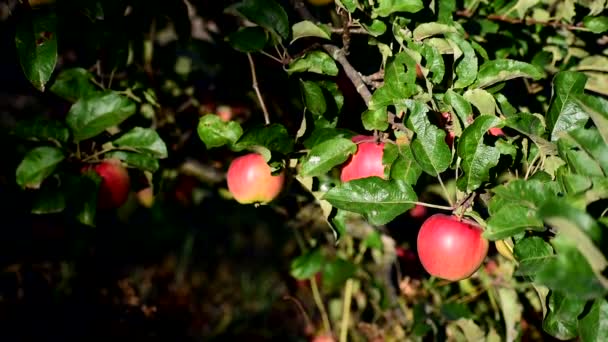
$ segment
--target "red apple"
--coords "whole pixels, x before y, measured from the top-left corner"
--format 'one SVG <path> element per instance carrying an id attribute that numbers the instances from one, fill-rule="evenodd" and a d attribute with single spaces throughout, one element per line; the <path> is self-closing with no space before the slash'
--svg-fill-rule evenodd
<path id="1" fill-rule="evenodd" d="M 312 342 L 335 342 L 335 339 L 330 335 L 317 335 L 319 336 L 315 336 L 312 340 Z"/>
<path id="2" fill-rule="evenodd" d="M 491 128 L 489 130 L 490 135 L 495 136 L 503 136 L 505 135 L 501 128 L 495 127 Z"/>
<path id="3" fill-rule="evenodd" d="M 409 213 L 411 217 L 416 219 L 420 219 L 424 218 L 427 214 L 427 210 L 428 211 L 426 207 L 422 205 L 416 204 L 413 208 L 409 210 Z"/>
<path id="4" fill-rule="evenodd" d="M 442 214 L 435 214 L 426 220 L 421 227 L 417 239 L 417 246 L 419 258 L 426 271 L 434 276 L 453 281 L 465 279 L 474 273 L 480 266 L 487 254 L 489 242 L 482 235 L 482 230 L 475 222 Z"/>
<path id="5" fill-rule="evenodd" d="M 99 164 L 85 166 L 81 171 L 93 170 L 102 178 L 98 194 L 98 207 L 101 209 L 111 209 L 120 207 L 125 203 L 128 197 L 130 189 L 130 179 L 127 170 L 122 166 L 120 161 L 112 159 L 113 160 L 105 160 Z"/>
<path id="6" fill-rule="evenodd" d="M 383 156 L 384 143 L 375 143 L 373 137 L 360 135 L 352 138 L 353 142 L 358 143 L 357 150 L 349 159 L 349 160 L 343 168 L 341 174 L 341 179 L 343 183 L 351 180 L 375 176 L 384 178 L 384 166 L 382 162 Z"/>
<path id="7" fill-rule="evenodd" d="M 227 178 L 228 189 L 237 202 L 242 204 L 261 203 L 266 203 L 271 201 L 278 196 L 283 187 L 285 177 L 283 171 L 278 175 L 273 175 L 270 167 L 261 155 L 256 153 L 250 153 L 233 160 L 228 169 Z"/>

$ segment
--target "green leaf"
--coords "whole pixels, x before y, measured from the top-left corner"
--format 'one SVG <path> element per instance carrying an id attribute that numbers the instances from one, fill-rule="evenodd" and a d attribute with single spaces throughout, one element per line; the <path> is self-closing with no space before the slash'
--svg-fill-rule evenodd
<path id="1" fill-rule="evenodd" d="M 388 118 L 387 111 L 386 107 L 374 110 L 367 110 L 362 113 L 362 122 L 365 129 L 370 131 L 374 130 L 385 131 L 388 127 Z"/>
<path id="2" fill-rule="evenodd" d="M 583 175 L 601 177 L 605 175 L 599 163 L 590 155 L 585 150 L 581 150 L 580 146 L 575 141 L 566 138 L 566 139 L 558 139 L 558 151 L 560 156 L 566 163 L 569 169 L 573 172 L 579 173 Z"/>
<path id="3" fill-rule="evenodd" d="M 416 27 L 413 32 L 413 36 L 414 40 L 420 41 L 429 37 L 442 34 L 449 33 L 457 33 L 456 27 L 448 25 L 435 22 L 429 22 L 427 23 L 423 23 L 417 26 Z"/>
<path id="4" fill-rule="evenodd" d="M 53 187 L 42 187 L 42 189 L 36 192 L 35 197 L 32 204 L 31 213 L 36 214 L 49 214 L 62 212 L 66 207 L 66 199 L 64 194 L 61 188 Z"/>
<path id="5" fill-rule="evenodd" d="M 546 332 L 559 339 L 564 340 L 572 339 L 577 336 L 578 317 L 584 309 L 586 301 L 573 295 L 558 292 L 554 292 L 550 295 L 548 303 L 549 310 L 543 321 L 543 328 Z"/>
<path id="6" fill-rule="evenodd" d="M 382 251 L 384 247 L 383 246 L 382 238 L 379 232 L 377 231 L 373 231 L 368 235 L 364 239 L 363 243 L 366 247 Z"/>
<path id="7" fill-rule="evenodd" d="M 579 128 L 571 131 L 566 135 L 562 137 L 572 143 L 579 153 L 585 153 L 599 169 L 603 171 L 603 176 L 608 176 L 608 144 L 605 144 L 601 136 L 596 128 L 593 127 L 589 129 Z M 590 167 L 589 163 L 585 163 L 585 167 Z"/>
<path id="8" fill-rule="evenodd" d="M 91 138 L 101 133 L 108 128 L 119 124 L 136 112 L 136 107 L 135 103 L 126 97 L 120 95 L 116 92 L 110 91 L 105 91 L 93 95 L 89 97 L 79 99 L 71 108 L 66 117 L 66 122 L 72 131 L 74 139 L 77 142 Z"/>
<path id="9" fill-rule="evenodd" d="M 471 191 L 480 187 L 484 181 L 489 180 L 489 173 L 490 169 L 498 164 L 500 153 L 495 147 L 485 145 L 483 141 L 483 137 L 490 128 L 494 127 L 500 123 L 500 119 L 492 115 L 479 115 L 472 124 L 465 129 L 458 143 L 457 150 L 458 154 L 462 159 L 461 165 L 465 175 L 458 179 L 458 187 L 467 191 Z"/>
<path id="10" fill-rule="evenodd" d="M 556 197 L 559 191 L 559 186 L 554 182 L 549 183 L 537 180 L 531 180 L 515 179 L 504 185 L 500 185 L 491 190 L 495 194 L 488 204 L 488 208 L 491 215 L 495 214 L 504 207 L 508 205 L 517 205 L 532 209 L 537 210 L 547 201 L 552 198 Z"/>
<path id="11" fill-rule="evenodd" d="M 545 76 L 544 71 L 540 68 L 531 64 L 514 60 L 506 59 L 489 60 L 480 66 L 477 80 L 473 85 L 474 87 L 483 88 L 490 86 L 499 82 L 521 77 L 530 78 L 537 80 L 542 78 Z"/>
<path id="12" fill-rule="evenodd" d="M 233 48 L 241 52 L 249 53 L 263 50 L 265 46 L 268 39 L 266 32 L 263 28 L 255 26 L 257 27 L 246 27 L 242 28 L 235 32 L 228 35 L 227 39 Z"/>
<path id="13" fill-rule="evenodd" d="M 473 121 L 473 112 L 471 104 L 467 101 L 464 97 L 450 89 L 445 93 L 443 100 L 452 107 L 457 115 L 461 122 L 465 127 L 469 125 L 470 120 Z"/>
<path id="14" fill-rule="evenodd" d="M 259 146 L 265 147 L 271 151 L 281 153 L 285 155 L 293 151 L 294 141 L 284 126 L 280 124 L 272 124 L 268 126 L 254 126 L 247 130 L 240 138 L 232 148 L 235 151 L 240 151 L 254 147 Z"/>
<path id="15" fill-rule="evenodd" d="M 445 72 L 445 63 L 441 54 L 437 48 L 426 43 L 423 47 L 422 53 L 426 62 L 425 67 L 432 73 L 431 77 L 431 81 L 436 84 L 440 84 L 444 78 Z"/>
<path id="16" fill-rule="evenodd" d="M 324 265 L 323 270 L 323 283 L 324 287 L 327 287 L 330 291 L 341 288 L 346 281 L 350 278 L 354 276 L 357 270 L 357 266 L 351 262 L 338 257 L 332 261 Z"/>
<path id="17" fill-rule="evenodd" d="M 362 23 L 363 26 L 366 30 L 371 36 L 377 37 L 385 33 L 387 29 L 387 28 L 386 24 L 382 21 L 381 20 L 374 19 L 371 24 Z"/>
<path id="18" fill-rule="evenodd" d="M 332 76 L 336 76 L 339 70 L 333 58 L 328 54 L 322 51 L 315 50 L 306 54 L 303 56 L 291 62 L 287 70 L 288 74 L 291 74 L 297 72 L 311 72 L 320 74 L 324 74 Z"/>
<path id="19" fill-rule="evenodd" d="M 588 116 L 585 111 L 581 109 L 576 96 L 583 93 L 586 80 L 585 74 L 566 71 L 557 74 L 553 81 L 553 94 L 549 108 L 546 117 L 547 126 L 550 132 L 551 140 L 553 141 L 557 140 L 560 132 L 567 131 L 583 126 L 588 119 Z"/>
<path id="20" fill-rule="evenodd" d="M 82 224 L 87 226 L 94 227 L 97 212 L 99 187 L 101 183 L 102 179 L 98 174 L 91 170 L 82 175 L 68 178 L 66 188 L 68 196 L 68 206 L 69 210 L 76 220 Z"/>
<path id="21" fill-rule="evenodd" d="M 536 236 L 525 238 L 516 243 L 513 249 L 513 254 L 519 264 L 515 274 L 518 275 L 524 275 L 533 276 L 550 260 L 554 257 L 553 248 L 541 238 Z"/>
<path id="22" fill-rule="evenodd" d="M 411 112 L 407 120 L 408 126 L 417 134 L 411 144 L 413 155 L 423 171 L 432 176 L 436 176 L 448 168 L 451 161 L 451 151 L 445 141 L 445 133 L 446 132 L 431 124 L 427 116 L 428 108 L 426 105 L 416 101 L 407 101 L 406 104 Z"/>
<path id="23" fill-rule="evenodd" d="M 228 145 L 232 145 L 236 143 L 243 133 L 243 130 L 238 122 L 233 121 L 223 122 L 219 116 L 212 114 L 207 114 L 200 118 L 197 128 L 197 130 L 199 137 L 205 145 L 207 149 L 218 147 L 228 144 Z"/>
<path id="24" fill-rule="evenodd" d="M 321 127 L 323 128 L 316 128 L 311 134 L 302 144 L 308 149 L 309 149 L 325 141 L 335 138 L 343 138 L 350 139 L 357 134 L 345 129 Z"/>
<path id="25" fill-rule="evenodd" d="M 608 16 L 599 16 L 595 17 L 591 16 L 588 16 L 583 19 L 584 26 L 590 30 L 592 32 L 597 34 L 602 33 L 606 31 L 608 31 Z"/>
<path id="26" fill-rule="evenodd" d="M 454 88 L 459 89 L 464 88 L 472 84 L 476 79 L 478 71 L 478 60 L 474 50 L 470 43 L 469 43 L 457 34 L 446 34 L 446 37 L 457 45 L 463 51 L 463 58 L 458 63 L 455 69 L 455 71 L 457 78 L 454 84 Z"/>
<path id="27" fill-rule="evenodd" d="M 494 97 L 490 93 L 483 89 L 472 89 L 467 91 L 462 95 L 465 99 L 476 107 L 482 115 L 495 115 L 496 109 L 496 103 Z"/>
<path id="28" fill-rule="evenodd" d="M 416 84 L 416 62 L 407 52 L 403 52 L 396 55 L 393 60 L 389 62 L 385 70 L 385 77 L 383 86 L 377 89 L 373 94 L 368 106 L 370 110 L 379 109 L 394 104 L 403 102 L 417 93 Z"/>
<path id="29" fill-rule="evenodd" d="M 26 154 L 16 170 L 16 183 L 22 188 L 32 188 L 37 189 L 46 178 L 51 175 L 56 168 L 65 158 L 64 152 L 60 148 L 45 146 L 41 146 L 31 150 Z"/>
<path id="30" fill-rule="evenodd" d="M 292 35 L 293 37 L 291 43 L 292 43 L 298 39 L 306 37 L 316 37 L 329 40 L 331 37 L 331 31 L 327 27 L 322 25 L 318 25 L 310 21 L 306 20 L 297 23 L 292 26 Z"/>
<path id="31" fill-rule="evenodd" d="M 534 210 L 517 204 L 509 204 L 500 208 L 496 213 L 491 216 L 487 222 L 487 228 L 484 232 L 484 237 L 490 240 L 501 240 L 524 232 L 528 230 L 545 231 L 542 220 L 536 217 Z"/>
<path id="32" fill-rule="evenodd" d="M 294 278 L 301 280 L 308 279 L 312 277 L 321 270 L 325 262 L 325 259 L 321 253 L 321 249 L 315 249 L 304 254 L 298 257 L 291 262 L 290 273 Z"/>
<path id="33" fill-rule="evenodd" d="M 424 6 L 421 0 L 377 0 L 378 6 L 373 9 L 373 15 L 382 17 L 386 17 L 393 13 L 398 12 L 404 12 L 415 13 L 419 11 L 424 8 Z"/>
<path id="34" fill-rule="evenodd" d="M 517 339 L 519 332 L 518 333 L 517 325 L 521 322 L 523 309 L 522 305 L 519 300 L 517 291 L 513 288 L 499 287 L 497 291 L 501 310 L 505 323 L 506 337 L 506 341 L 514 341 Z"/>
<path id="35" fill-rule="evenodd" d="M 15 42 L 17 51 L 22 69 L 26 77 L 35 87 L 41 91 L 45 91 L 45 85 L 49 80 L 54 70 L 57 60 L 57 33 L 56 31 L 57 19 L 54 11 L 25 11 L 18 21 L 15 36 Z"/>
<path id="36" fill-rule="evenodd" d="M 601 342 L 608 334 L 608 301 L 605 299 L 596 299 L 588 313 L 579 321 L 578 328 L 579 334 L 582 342 Z"/>
<path id="37" fill-rule="evenodd" d="M 450 24 L 453 23 L 453 14 L 456 10 L 456 0 L 439 0 L 438 11 L 438 21 L 442 23 Z"/>
<path id="38" fill-rule="evenodd" d="M 535 137 L 539 137 L 543 135 L 545 131 L 545 127 L 543 121 L 536 115 L 528 113 L 518 113 L 508 117 L 505 121 L 505 126 L 512 128 L 520 132 L 529 136 Z"/>
<path id="39" fill-rule="evenodd" d="M 140 127 L 136 127 L 111 143 L 118 147 L 127 147 L 157 158 L 166 158 L 168 155 L 167 148 L 164 142 L 155 130 Z"/>
<path id="40" fill-rule="evenodd" d="M 313 114 L 317 116 L 321 116 L 325 113 L 327 109 L 327 105 L 325 99 L 322 88 L 314 81 L 308 81 L 300 80 L 300 87 L 304 96 L 304 101 L 308 110 Z"/>
<path id="41" fill-rule="evenodd" d="M 305 176 L 317 176 L 325 174 L 334 167 L 343 163 L 347 160 L 350 155 L 357 151 L 357 145 L 347 138 L 337 137 L 325 141 L 313 147 L 312 148 L 307 156 L 303 158 L 301 165 L 301 173 Z"/>
<path id="42" fill-rule="evenodd" d="M 412 186 L 416 184 L 422 173 L 422 169 L 413 156 L 410 145 L 400 145 L 397 159 L 393 163 L 390 169 L 390 175 L 391 179 L 403 181 Z M 386 149 L 393 145 L 385 145 L 385 155 L 386 153 Z"/>
<path id="43" fill-rule="evenodd" d="M 331 189 L 325 194 L 324 199 L 330 202 L 334 207 L 363 215 L 372 225 L 382 225 L 391 221 L 401 214 L 412 208 L 417 197 L 410 185 L 400 181 L 387 181 L 377 177 L 369 177 L 365 178 L 352 180 L 341 184 Z"/>
<path id="44" fill-rule="evenodd" d="M 583 109 L 592 120 L 595 124 L 603 139 L 606 144 L 608 144 L 608 101 L 598 96 L 593 96 L 582 94 L 576 95 L 578 106 Z"/>
<path id="45" fill-rule="evenodd" d="M 283 8 L 274 0 L 244 0 L 236 4 L 232 7 L 246 18 L 264 28 L 279 35 L 282 39 L 288 39 L 290 32 L 290 28 L 287 14 Z"/>
<path id="46" fill-rule="evenodd" d="M 69 139 L 69 130 L 61 121 L 45 119 L 46 118 L 37 118 L 29 120 L 18 120 L 12 133 L 23 139 L 44 141 L 53 140 L 63 143 L 67 143 Z"/>
<path id="47" fill-rule="evenodd" d="M 146 171 L 155 172 L 159 169 L 159 163 L 157 159 L 141 153 L 124 151 L 111 151 L 104 154 L 105 159 L 117 159 L 123 161 L 130 166 Z"/>
<path id="48" fill-rule="evenodd" d="M 81 98 L 90 96 L 98 90 L 94 84 L 90 80 L 94 78 L 88 71 L 82 68 L 70 68 L 62 71 L 57 77 L 50 89 L 51 92 L 69 101 L 74 102 Z"/>

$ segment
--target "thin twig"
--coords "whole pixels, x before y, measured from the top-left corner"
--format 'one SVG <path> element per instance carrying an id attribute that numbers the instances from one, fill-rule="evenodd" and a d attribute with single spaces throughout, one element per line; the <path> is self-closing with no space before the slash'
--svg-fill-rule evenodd
<path id="1" fill-rule="evenodd" d="M 255 91 L 261 106 L 264 116 L 265 124 L 268 125 L 270 124 L 270 118 L 265 104 L 261 93 L 258 86 L 257 79 L 254 62 L 252 57 L 250 53 L 246 53 L 248 58 L 252 76 L 252 86 Z"/>
<path id="2" fill-rule="evenodd" d="M 350 310 L 352 297 L 353 287 L 353 280 L 354 279 L 350 278 L 346 281 L 345 290 L 343 308 L 343 313 L 340 331 L 340 335 L 339 342 L 347 342 L 349 319 L 350 321 Z"/>
<path id="3" fill-rule="evenodd" d="M 318 308 L 321 314 L 324 328 L 328 334 L 331 334 L 331 326 L 328 315 L 325 309 L 318 287 L 315 276 L 310 279 L 311 284 L 311 288 L 313 293 L 313 297 Z"/>
<path id="4" fill-rule="evenodd" d="M 285 300 L 289 300 L 295 303 L 298 308 L 305 319 L 307 325 L 310 326 L 312 325 L 312 322 L 308 314 L 299 300 L 290 295 L 286 295 L 282 297 Z"/>
<path id="5" fill-rule="evenodd" d="M 328 44 L 323 44 L 322 46 L 325 51 L 329 53 L 332 58 L 338 62 L 342 67 L 345 73 L 355 87 L 355 88 L 368 107 L 372 95 L 371 93 L 365 84 L 358 71 L 354 69 L 348 60 L 347 60 L 343 50 L 334 45 Z"/>

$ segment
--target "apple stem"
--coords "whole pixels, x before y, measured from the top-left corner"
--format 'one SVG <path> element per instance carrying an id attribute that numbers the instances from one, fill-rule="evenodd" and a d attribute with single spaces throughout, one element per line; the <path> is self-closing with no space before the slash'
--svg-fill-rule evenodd
<path id="1" fill-rule="evenodd" d="M 88 162 L 100 156 L 101 155 L 113 150 L 115 149 L 113 148 L 108 148 L 110 149 L 105 149 L 94 153 L 90 155 L 83 159 L 82 158 L 82 162 Z M 79 152 L 78 153 L 79 155 Z"/>
<path id="2" fill-rule="evenodd" d="M 460 221 L 464 215 L 465 211 L 470 207 L 471 207 L 474 200 L 477 194 L 473 192 L 470 194 L 461 201 L 461 203 L 458 203 L 453 213 L 457 216 Z"/>
<path id="3" fill-rule="evenodd" d="M 270 120 L 268 111 L 263 99 L 262 95 L 259 89 L 257 79 L 254 62 L 252 57 L 250 53 L 246 53 L 248 58 L 252 76 L 252 86 L 257 96 L 264 115 L 265 124 L 268 125 L 270 124 Z"/>
<path id="4" fill-rule="evenodd" d="M 348 331 L 348 327 L 350 318 L 350 310 L 352 297 L 353 287 L 353 280 L 354 279 L 350 278 L 346 281 L 345 290 L 343 308 L 342 318 L 340 330 L 340 335 L 339 342 L 347 342 Z"/>
<path id="5" fill-rule="evenodd" d="M 453 206 L 446 206 L 431 204 L 429 203 L 412 201 L 412 202 L 407 201 L 404 203 L 409 203 L 426 207 L 444 210 L 451 211 L 455 210 Z"/>
<path id="6" fill-rule="evenodd" d="M 316 304 L 321 314 L 324 328 L 328 334 L 331 334 L 331 325 L 321 297 L 315 276 L 310 277 L 311 288 L 313 293 L 313 297 Z"/>

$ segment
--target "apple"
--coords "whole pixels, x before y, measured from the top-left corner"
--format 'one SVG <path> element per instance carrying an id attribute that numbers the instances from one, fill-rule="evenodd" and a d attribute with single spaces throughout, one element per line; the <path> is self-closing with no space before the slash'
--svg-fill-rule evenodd
<path id="1" fill-rule="evenodd" d="M 501 128 L 495 127 L 491 128 L 489 130 L 490 135 L 495 136 L 503 136 L 505 135 Z"/>
<path id="2" fill-rule="evenodd" d="M 341 181 L 346 182 L 351 180 L 375 176 L 384 178 L 384 170 L 385 168 L 382 162 L 383 156 L 384 143 L 379 143 L 373 142 L 374 138 L 369 136 L 359 135 L 352 138 L 353 142 L 358 143 L 357 150 L 349 159 L 349 160 L 343 168 L 341 172 Z"/>
<path id="3" fill-rule="evenodd" d="M 261 155 L 257 153 L 251 153 L 232 160 L 227 173 L 227 181 L 228 189 L 237 202 L 242 204 L 261 203 L 268 203 L 278 196 L 283 187 L 285 176 L 283 171 L 277 175 L 273 175 L 270 167 Z"/>
<path id="4" fill-rule="evenodd" d="M 85 172 L 89 170 L 92 170 L 98 174 L 101 178 L 98 195 L 98 207 L 101 209 L 111 209 L 121 207 L 126 201 L 128 197 L 130 189 L 130 180 L 128 172 L 121 164 L 120 160 L 110 159 L 94 165 L 86 165 L 81 171 Z"/>
<path id="5" fill-rule="evenodd" d="M 137 201 L 138 199 L 139 204 L 146 208 L 150 208 L 153 206 L 154 202 L 154 195 L 152 187 L 149 186 L 138 191 L 136 195 Z"/>
<path id="6" fill-rule="evenodd" d="M 317 335 L 319 336 L 315 336 L 312 340 L 312 342 L 335 342 L 335 339 L 330 335 Z"/>
<path id="7" fill-rule="evenodd" d="M 425 217 L 427 215 L 427 211 L 428 211 L 426 207 L 422 205 L 418 204 L 416 204 L 413 208 L 409 210 L 409 215 L 413 218 L 417 219 L 421 219 Z"/>
<path id="8" fill-rule="evenodd" d="M 487 254 L 489 243 L 482 235 L 482 230 L 475 222 L 442 214 L 435 214 L 427 219 L 421 226 L 417 239 L 417 248 L 420 261 L 427 272 L 434 276 L 453 281 L 457 281 L 467 278 L 475 272 L 480 266 Z"/>

